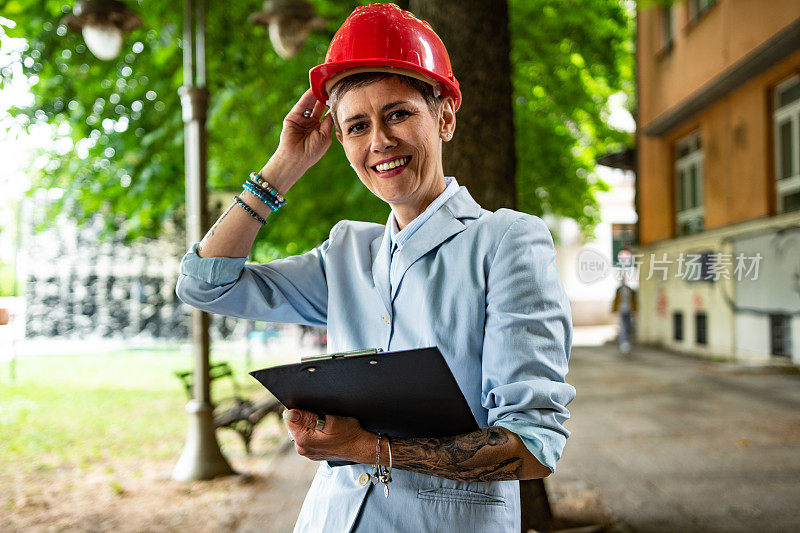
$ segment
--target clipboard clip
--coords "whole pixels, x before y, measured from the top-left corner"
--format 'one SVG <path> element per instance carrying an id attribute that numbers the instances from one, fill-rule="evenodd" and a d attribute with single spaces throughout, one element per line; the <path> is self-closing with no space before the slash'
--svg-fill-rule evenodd
<path id="1" fill-rule="evenodd" d="M 335 353 L 333 354 L 327 354 L 301 357 L 301 363 L 331 359 L 338 359 L 342 358 L 376 354 L 383 351 L 381 348 L 372 348 L 370 349 L 366 349 Z"/>

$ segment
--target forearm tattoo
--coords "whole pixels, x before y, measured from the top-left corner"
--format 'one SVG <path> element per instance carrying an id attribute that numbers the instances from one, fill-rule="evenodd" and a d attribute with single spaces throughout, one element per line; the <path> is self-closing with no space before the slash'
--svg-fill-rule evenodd
<path id="1" fill-rule="evenodd" d="M 230 205 L 226 211 L 219 217 L 212 227 L 198 245 L 197 252 L 201 251 L 207 239 L 213 236 L 217 227 L 227 216 L 236 204 Z"/>
<path id="2" fill-rule="evenodd" d="M 524 460 L 520 457 L 509 456 L 512 446 L 508 435 L 500 428 L 492 427 L 453 437 L 437 438 L 391 438 L 393 465 L 401 469 L 463 481 L 487 481 L 520 479 Z"/>

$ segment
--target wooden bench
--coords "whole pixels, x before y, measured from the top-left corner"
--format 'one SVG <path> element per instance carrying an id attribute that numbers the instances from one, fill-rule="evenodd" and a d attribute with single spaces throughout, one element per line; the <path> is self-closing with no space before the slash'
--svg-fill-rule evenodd
<path id="1" fill-rule="evenodd" d="M 242 396 L 229 363 L 221 362 L 210 365 L 210 383 L 226 378 L 230 380 L 232 391 L 232 396 L 215 402 L 212 395 L 213 412 L 215 428 L 227 428 L 236 431 L 242 439 L 247 453 L 250 454 L 250 442 L 255 426 L 269 414 L 274 412 L 280 420 L 283 407 L 275 397 L 256 402 L 247 399 Z M 189 398 L 192 399 L 193 383 L 193 371 L 176 371 L 175 374 L 181 381 Z"/>

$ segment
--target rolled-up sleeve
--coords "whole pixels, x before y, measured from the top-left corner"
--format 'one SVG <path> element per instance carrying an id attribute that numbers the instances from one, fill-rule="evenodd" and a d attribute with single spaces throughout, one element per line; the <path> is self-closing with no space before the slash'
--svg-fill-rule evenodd
<path id="1" fill-rule="evenodd" d="M 539 218 L 527 215 L 514 221 L 508 228 L 499 245 L 488 276 L 486 302 L 486 319 L 482 365 L 482 402 L 488 413 L 488 425 L 504 427 L 520 436 L 523 442 L 537 460 L 554 472 L 556 463 L 561 456 L 569 432 L 563 425 L 570 415 L 566 407 L 575 397 L 575 388 L 565 382 L 571 345 L 572 330 L 570 306 L 562 285 L 555 262 L 555 251 L 549 230 Z"/>
<path id="2" fill-rule="evenodd" d="M 306 253 L 262 264 L 251 265 L 245 264 L 246 258 L 198 257 L 196 245 L 182 258 L 176 292 L 180 300 L 189 305 L 208 312 L 252 320 L 325 326 L 327 322 L 327 310 L 328 292 L 325 263 L 327 251 L 334 241 L 341 222 L 332 229 L 328 240 Z"/>
<path id="3" fill-rule="evenodd" d="M 202 258 L 196 254 L 200 243 L 195 243 L 182 259 L 180 266 L 180 273 L 216 286 L 226 285 L 238 279 L 246 262 L 247 258 L 210 257 Z"/>

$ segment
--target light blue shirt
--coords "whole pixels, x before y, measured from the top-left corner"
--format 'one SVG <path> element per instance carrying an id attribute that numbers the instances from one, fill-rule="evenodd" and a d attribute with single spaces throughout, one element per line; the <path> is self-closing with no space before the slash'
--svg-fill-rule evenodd
<path id="1" fill-rule="evenodd" d="M 407 226 L 400 230 L 393 211 L 390 215 L 387 224 L 391 231 L 391 237 L 393 245 L 391 254 L 392 262 L 390 270 L 390 282 L 393 286 L 397 281 L 398 270 L 396 267 L 397 263 L 393 261 L 394 256 L 421 226 L 449 199 L 458 192 L 459 186 L 454 177 L 445 177 L 446 188 L 423 212 L 410 222 Z"/>
<path id="2" fill-rule="evenodd" d="M 454 177 L 446 176 L 445 179 L 446 188 L 423 212 L 410 222 L 407 226 L 400 230 L 393 212 L 390 215 L 390 220 L 391 236 L 393 244 L 397 247 L 401 247 L 442 205 L 459 191 L 460 187 Z"/>
<path id="3" fill-rule="evenodd" d="M 244 265 L 245 258 L 199 258 L 193 249 L 183 258 L 177 292 L 183 302 L 207 311 L 254 320 L 327 326 L 330 353 L 375 347 L 386 351 L 439 346 L 480 427 L 502 426 L 518 434 L 536 459 L 553 471 L 569 434 L 564 425 L 570 414 L 566 408 L 576 391 L 565 382 L 572 335 L 570 307 L 555 264 L 555 250 L 547 226 L 537 217 L 503 208 L 493 213 L 482 209 L 461 186 L 393 251 L 392 226 L 345 220 L 335 225 L 325 243 L 304 254 L 259 265 Z M 358 475 L 371 472 L 371 465 L 330 466 L 322 461 L 298 519 L 296 531 L 403 530 L 414 531 L 461 530 L 519 531 L 519 483 L 514 481 L 465 482 L 395 469 L 390 499 L 357 484 Z M 431 416 L 448 416 L 432 408 Z"/>

